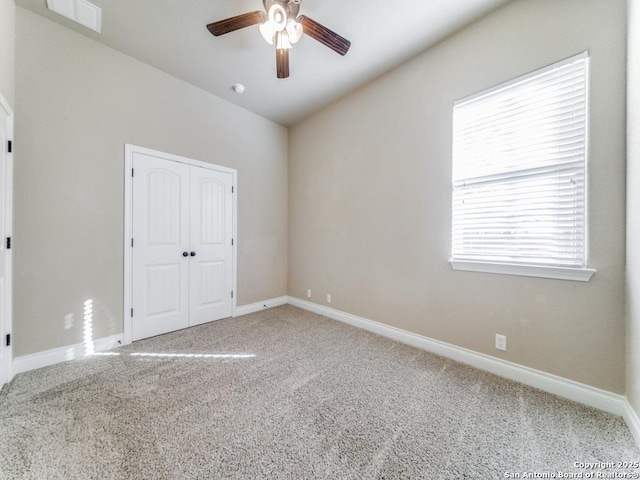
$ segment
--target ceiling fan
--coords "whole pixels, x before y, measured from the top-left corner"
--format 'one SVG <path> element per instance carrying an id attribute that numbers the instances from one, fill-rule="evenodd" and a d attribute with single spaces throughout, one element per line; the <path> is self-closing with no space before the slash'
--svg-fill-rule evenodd
<path id="1" fill-rule="evenodd" d="M 351 46 L 351 42 L 315 21 L 303 15 L 298 16 L 301 0 L 263 0 L 265 11 L 254 11 L 212 23 L 208 24 L 207 28 L 212 35 L 218 36 L 247 27 L 258 24 L 261 34 L 269 44 L 276 45 L 276 69 L 278 78 L 289 78 L 289 51 L 296 42 L 305 34 L 313 38 L 341 55 L 345 55 Z"/>

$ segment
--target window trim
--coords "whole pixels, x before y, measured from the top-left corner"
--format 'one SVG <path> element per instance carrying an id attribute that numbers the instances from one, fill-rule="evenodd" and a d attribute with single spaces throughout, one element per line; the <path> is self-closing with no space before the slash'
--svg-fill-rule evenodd
<path id="1" fill-rule="evenodd" d="M 461 260 L 450 259 L 449 262 L 453 270 L 510 275 L 533 277 L 574 281 L 588 282 L 597 271 L 596 269 L 588 268 L 561 267 L 530 265 L 510 263 L 496 263 L 479 261 Z"/>
<path id="2" fill-rule="evenodd" d="M 576 60 L 587 59 L 585 111 L 585 156 L 584 160 L 585 180 L 584 206 L 585 210 L 584 229 L 584 267 L 568 267 L 537 265 L 517 263 L 502 263 L 483 260 L 465 260 L 450 258 L 449 262 L 453 270 L 543 278 L 585 282 L 589 282 L 597 270 L 589 267 L 590 228 L 589 215 L 589 197 L 590 123 L 590 56 L 588 50 L 579 54 L 569 57 L 515 78 L 460 99 L 454 102 L 453 109 L 457 106 L 493 93 L 498 90 L 512 86 Z M 451 196 L 453 196 L 453 181 L 451 187 Z"/>

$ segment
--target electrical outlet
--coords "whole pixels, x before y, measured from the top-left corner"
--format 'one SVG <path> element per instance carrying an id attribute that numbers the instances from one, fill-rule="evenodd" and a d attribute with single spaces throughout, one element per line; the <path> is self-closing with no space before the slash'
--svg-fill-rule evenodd
<path id="1" fill-rule="evenodd" d="M 311 289 L 307 289 L 307 298 L 312 298 L 312 293 Z"/>
<path id="2" fill-rule="evenodd" d="M 507 340 L 506 336 L 498 334 L 496 334 L 495 337 L 495 347 L 497 350 L 506 351 L 507 349 Z"/>
<path id="3" fill-rule="evenodd" d="M 326 297 L 326 302 L 331 304 L 332 300 L 331 294 L 327 294 Z"/>

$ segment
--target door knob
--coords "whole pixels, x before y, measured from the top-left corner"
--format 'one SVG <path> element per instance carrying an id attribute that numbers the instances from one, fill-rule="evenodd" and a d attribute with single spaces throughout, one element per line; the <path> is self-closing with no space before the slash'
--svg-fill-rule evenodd
<path id="1" fill-rule="evenodd" d="M 196 252 L 195 251 L 191 251 L 190 254 L 192 257 L 196 256 Z"/>
<path id="2" fill-rule="evenodd" d="M 186 251 L 185 251 L 182 253 L 183 257 L 188 257 L 189 255 L 190 254 Z"/>

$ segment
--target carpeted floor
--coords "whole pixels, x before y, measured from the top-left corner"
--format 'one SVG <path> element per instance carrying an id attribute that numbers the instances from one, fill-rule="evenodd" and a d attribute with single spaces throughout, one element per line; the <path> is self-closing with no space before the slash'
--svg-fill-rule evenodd
<path id="1" fill-rule="evenodd" d="M 18 375 L 0 394 L 0 479 L 475 479 L 526 478 L 522 473 L 611 473 L 617 470 L 600 465 L 589 471 L 575 462 L 640 462 L 640 454 L 622 418 L 606 414 L 290 306 L 285 306 L 145 340 L 113 351 L 111 355 L 99 355 Z M 617 469 L 633 478 L 640 469 Z"/>

